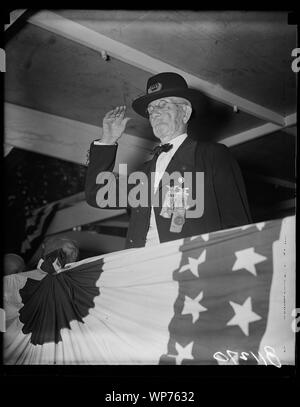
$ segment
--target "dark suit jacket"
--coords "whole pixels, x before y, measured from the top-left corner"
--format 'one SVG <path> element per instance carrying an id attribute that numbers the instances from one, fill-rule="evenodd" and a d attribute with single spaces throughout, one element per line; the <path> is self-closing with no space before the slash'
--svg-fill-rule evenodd
<path id="1" fill-rule="evenodd" d="M 171 220 L 160 216 L 162 205 L 154 208 L 159 237 L 161 242 L 169 241 L 237 226 L 252 223 L 243 179 L 238 165 L 225 145 L 198 141 L 187 137 L 172 158 L 166 170 L 170 174 L 177 170 L 184 178 L 184 173 L 189 171 L 193 173 L 204 172 L 204 211 L 202 216 L 198 218 L 187 218 L 180 233 L 175 233 L 170 231 Z M 105 184 L 97 184 L 96 179 L 98 174 L 103 171 L 113 171 L 118 146 L 101 146 L 92 144 L 91 147 L 85 187 L 86 200 L 91 206 L 98 207 L 99 201 L 96 194 Z M 150 219 L 151 206 L 131 208 L 130 222 L 127 235 L 126 248 L 139 247 L 145 246 Z M 141 169 L 150 179 L 150 174 L 155 168 L 153 159 L 145 163 Z M 161 191 L 164 182 L 160 182 L 159 189 Z M 193 177 L 193 188 L 195 185 L 195 177 Z M 117 205 L 116 210 L 122 207 Z M 127 189 L 130 190 L 130 184 Z"/>

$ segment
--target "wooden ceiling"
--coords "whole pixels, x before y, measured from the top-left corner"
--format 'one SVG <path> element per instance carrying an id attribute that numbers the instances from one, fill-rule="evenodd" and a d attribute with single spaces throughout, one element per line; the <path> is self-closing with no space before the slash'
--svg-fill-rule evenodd
<path id="1" fill-rule="evenodd" d="M 40 111 L 98 126 L 102 126 L 102 118 L 108 110 L 117 105 L 124 104 L 130 106 L 133 99 L 142 92 L 149 74 L 113 58 L 107 64 L 96 51 L 30 24 L 26 24 L 22 30 L 12 39 L 7 48 L 7 69 L 5 98 L 8 102 L 28 107 Z M 150 127 L 147 121 L 137 115 L 130 108 L 130 116 L 134 118 L 128 125 L 127 132 L 131 134 L 146 137 L 151 137 Z"/>
<path id="2" fill-rule="evenodd" d="M 286 116 L 295 112 L 295 76 L 290 68 L 291 56 L 291 50 L 296 47 L 296 27 L 287 24 L 287 12 L 197 12 L 180 10 L 176 11 L 92 11 L 59 11 L 60 15 L 77 22 L 97 32 L 181 69 L 197 76 L 213 84 L 217 84 L 232 92 Z"/>
<path id="3" fill-rule="evenodd" d="M 296 47 L 296 27 L 287 24 L 287 12 L 210 12 L 162 11 L 55 10 L 54 16 L 66 19 L 61 22 L 73 22 L 120 43 L 195 76 L 217 88 L 223 89 L 281 115 L 285 117 L 296 112 L 296 77 L 290 68 L 291 60 L 291 50 Z M 7 44 L 7 72 L 5 80 L 5 98 L 8 102 L 45 112 L 99 126 L 106 111 L 115 105 L 124 104 L 128 105 L 128 115 L 133 118 L 128 124 L 127 133 L 152 140 L 152 133 L 148 123 L 131 110 L 131 101 L 145 91 L 146 82 L 151 73 L 137 67 L 112 56 L 105 62 L 98 51 L 91 48 L 84 36 L 77 42 L 51 31 L 36 26 L 38 17 L 34 16 Z M 256 116 L 243 112 L 238 115 L 232 115 L 220 138 L 226 137 L 266 123 Z"/>

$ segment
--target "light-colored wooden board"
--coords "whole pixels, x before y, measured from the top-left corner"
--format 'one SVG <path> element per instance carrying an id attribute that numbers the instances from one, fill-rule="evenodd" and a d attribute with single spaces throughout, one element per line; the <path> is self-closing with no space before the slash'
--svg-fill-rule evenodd
<path id="1" fill-rule="evenodd" d="M 88 151 L 93 140 L 101 138 L 102 129 L 99 127 L 57 116 L 16 105 L 6 103 L 4 113 L 5 120 L 4 133 L 5 142 L 16 147 L 80 164 L 86 164 Z M 119 146 L 117 154 L 116 169 L 119 163 L 127 163 L 129 172 L 135 169 L 149 157 L 149 153 L 153 147 L 153 143 L 151 141 L 124 133 L 119 140 Z"/>
<path id="2" fill-rule="evenodd" d="M 102 59 L 100 54 L 84 46 L 34 26 L 28 23 L 8 44 L 6 50 L 6 65 L 7 71 L 5 77 L 5 101 L 49 113 L 98 126 L 102 126 L 102 120 L 107 111 L 118 105 L 127 105 L 127 115 L 132 118 L 129 122 L 127 127 L 132 135 L 147 138 L 153 138 L 148 121 L 136 114 L 131 107 L 131 103 L 136 97 L 144 92 L 149 74 L 116 59 L 110 59 L 107 63 Z"/>
<path id="3" fill-rule="evenodd" d="M 67 230 L 77 226 L 81 226 L 87 224 L 107 219 L 126 213 L 126 210 L 116 210 L 95 208 L 90 206 L 84 201 L 77 203 L 71 207 L 62 209 L 57 212 L 47 231 L 47 235 L 53 234 Z"/>
<path id="4" fill-rule="evenodd" d="M 100 10 L 96 11 L 62 10 L 59 14 L 82 24 L 89 28 L 156 58 L 194 74 L 211 83 L 222 87 L 247 99 L 276 111 L 284 116 L 294 112 L 296 105 L 296 77 L 291 68 L 291 50 L 296 47 L 296 26 L 287 25 L 288 12 L 262 11 L 243 12 L 239 11 L 203 11 L 165 10 L 150 11 Z"/>
<path id="5" fill-rule="evenodd" d="M 114 57 L 132 65 L 147 71 L 153 74 L 169 71 L 175 72 L 184 76 L 190 86 L 200 90 L 212 98 L 225 103 L 231 106 L 238 106 L 239 109 L 263 119 L 278 124 L 282 124 L 283 120 L 282 116 L 264 106 L 253 102 L 229 91 L 220 84 L 215 84 L 205 80 L 202 78 L 178 67 L 166 62 L 164 58 L 154 58 L 149 55 L 134 48 L 123 44 L 86 27 L 49 11 L 42 11 L 31 17 L 28 21 L 33 24 L 60 35 L 101 52 L 106 51 Z"/>

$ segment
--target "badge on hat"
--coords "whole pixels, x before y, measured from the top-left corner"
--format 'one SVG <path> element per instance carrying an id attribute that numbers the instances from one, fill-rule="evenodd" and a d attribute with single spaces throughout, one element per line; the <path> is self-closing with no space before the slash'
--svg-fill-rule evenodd
<path id="1" fill-rule="evenodd" d="M 160 91 L 162 88 L 162 84 L 159 82 L 157 82 L 149 86 L 148 90 L 148 94 L 149 94 Z"/>

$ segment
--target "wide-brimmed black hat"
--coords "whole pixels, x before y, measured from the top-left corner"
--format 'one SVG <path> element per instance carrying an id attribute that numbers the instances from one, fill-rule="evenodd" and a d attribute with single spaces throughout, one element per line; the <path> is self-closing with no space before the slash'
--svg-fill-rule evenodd
<path id="1" fill-rule="evenodd" d="M 147 80 L 146 95 L 140 97 L 133 101 L 132 108 L 140 115 L 148 119 L 148 114 L 146 110 L 149 103 L 160 98 L 172 96 L 185 98 L 185 99 L 189 100 L 192 105 L 193 109 L 198 116 L 198 112 L 206 105 L 207 100 L 206 96 L 197 90 L 189 88 L 184 78 L 179 74 L 171 72 L 164 72 L 151 77 Z"/>

